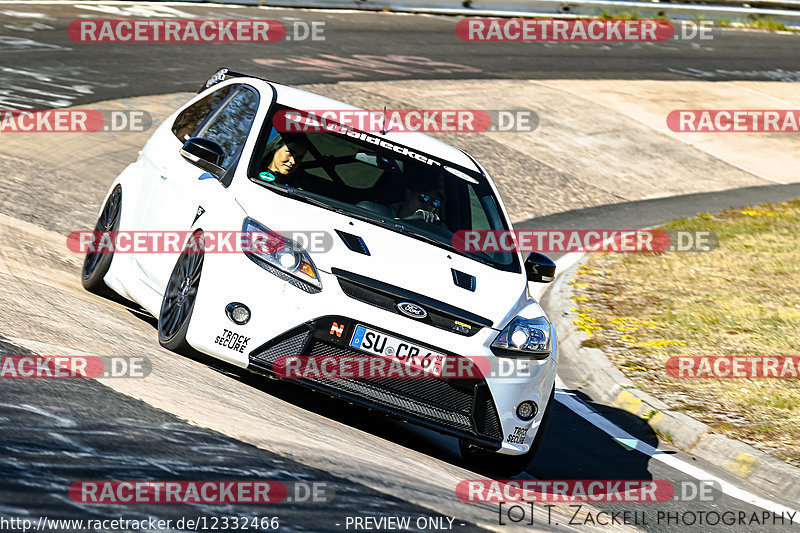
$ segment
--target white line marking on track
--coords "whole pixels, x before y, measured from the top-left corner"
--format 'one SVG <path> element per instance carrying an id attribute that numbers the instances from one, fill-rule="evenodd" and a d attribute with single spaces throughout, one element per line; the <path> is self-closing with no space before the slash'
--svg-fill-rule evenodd
<path id="1" fill-rule="evenodd" d="M 785 100 L 763 92 L 758 90 L 736 84 L 733 84 L 733 86 L 740 90 L 750 92 L 775 101 L 787 106 L 790 108 L 796 108 L 797 104 L 793 104 Z"/>
<path id="2" fill-rule="evenodd" d="M 758 496 L 708 472 L 681 459 L 672 454 L 666 453 L 634 437 L 564 389 L 563 383 L 558 379 L 555 399 L 560 403 L 585 420 L 611 437 L 616 440 L 624 439 L 627 444 L 631 445 L 635 442 L 635 450 L 688 475 L 696 479 L 718 482 L 722 492 L 734 498 L 777 514 L 784 513 L 798 513 L 798 511 Z"/>

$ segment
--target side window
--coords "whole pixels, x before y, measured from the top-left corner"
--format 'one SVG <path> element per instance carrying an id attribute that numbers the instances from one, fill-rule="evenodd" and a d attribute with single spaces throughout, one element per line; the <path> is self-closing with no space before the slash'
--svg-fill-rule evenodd
<path id="1" fill-rule="evenodd" d="M 222 165 L 225 169 L 235 160 L 244 145 L 253 122 L 257 110 L 259 99 L 258 94 L 252 89 L 242 86 L 205 124 L 197 136 L 213 141 L 220 145 L 226 155 Z"/>
<path id="2" fill-rule="evenodd" d="M 178 116 L 173 124 L 172 131 L 182 144 L 189 138 L 194 135 L 200 126 L 208 117 L 239 85 L 229 85 L 212 93 L 184 110 Z"/>

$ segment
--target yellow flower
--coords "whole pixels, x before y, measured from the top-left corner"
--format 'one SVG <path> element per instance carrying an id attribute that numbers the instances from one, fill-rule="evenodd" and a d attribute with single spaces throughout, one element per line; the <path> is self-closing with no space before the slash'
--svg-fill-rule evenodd
<path id="1" fill-rule="evenodd" d="M 775 217 L 775 214 L 764 210 L 758 210 L 751 208 L 747 208 L 739 212 L 742 214 L 753 217 L 764 216 Z"/>
<path id="2" fill-rule="evenodd" d="M 638 346 L 643 348 L 650 349 L 655 349 L 664 347 L 675 346 L 688 346 L 685 342 L 678 340 L 667 340 L 661 339 L 657 340 L 643 342 L 638 344 Z"/>

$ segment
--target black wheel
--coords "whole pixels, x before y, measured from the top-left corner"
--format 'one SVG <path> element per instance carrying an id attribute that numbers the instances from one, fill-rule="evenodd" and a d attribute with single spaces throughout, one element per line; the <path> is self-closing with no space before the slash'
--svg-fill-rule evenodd
<path id="1" fill-rule="evenodd" d="M 194 233 L 189 239 L 183 251 L 179 257 L 169 279 L 162 303 L 158 321 L 158 331 L 160 344 L 169 350 L 181 353 L 186 353 L 192 351 L 186 341 L 186 337 L 197 294 L 204 258 L 202 233 Z"/>
<path id="2" fill-rule="evenodd" d="M 82 284 L 87 291 L 110 298 L 114 294 L 103 280 L 110 267 L 113 257 L 113 253 L 98 253 L 90 251 L 86 253 L 82 270 Z M 113 231 L 118 231 L 120 222 L 122 192 L 120 185 L 117 185 L 109 196 L 105 204 L 95 227 L 95 236 L 92 242 L 96 250 L 101 240 L 101 236 Z"/>
<path id="3" fill-rule="evenodd" d="M 516 475 L 524 471 L 533 459 L 539 449 L 548 425 L 554 401 L 554 387 L 550 394 L 549 399 L 538 430 L 530 449 L 527 453 L 518 456 L 502 455 L 471 443 L 463 438 L 459 438 L 459 446 L 462 457 L 469 465 L 479 469 L 506 476 Z"/>

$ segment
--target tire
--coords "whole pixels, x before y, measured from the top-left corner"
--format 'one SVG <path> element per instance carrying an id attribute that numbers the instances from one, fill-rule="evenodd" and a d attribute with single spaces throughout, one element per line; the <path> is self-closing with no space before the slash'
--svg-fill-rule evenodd
<path id="1" fill-rule="evenodd" d="M 186 341 L 186 337 L 195 303 L 201 275 L 204 257 L 202 233 L 196 231 L 190 238 L 175 265 L 169 279 L 164 295 L 158 321 L 159 344 L 168 350 L 185 354 L 191 353 L 192 349 Z"/>
<path id="2" fill-rule="evenodd" d="M 82 271 L 82 285 L 88 291 L 106 297 L 113 297 L 114 293 L 105 283 L 103 279 L 110 267 L 113 257 L 113 253 L 99 253 L 87 252 L 85 256 Z M 121 188 L 118 184 L 108 197 L 95 226 L 95 236 L 99 232 L 105 234 L 109 232 L 119 231 L 122 195 Z M 93 244 L 97 244 L 100 239 L 95 239 Z"/>
<path id="3" fill-rule="evenodd" d="M 459 438 L 459 446 L 462 457 L 466 463 L 474 468 L 506 476 L 516 475 L 524 471 L 532 461 L 540 446 L 549 423 L 554 401 L 554 386 L 550 394 L 548 402 L 536 435 L 529 451 L 522 455 L 511 456 L 497 453 L 471 443 L 463 438 Z"/>

